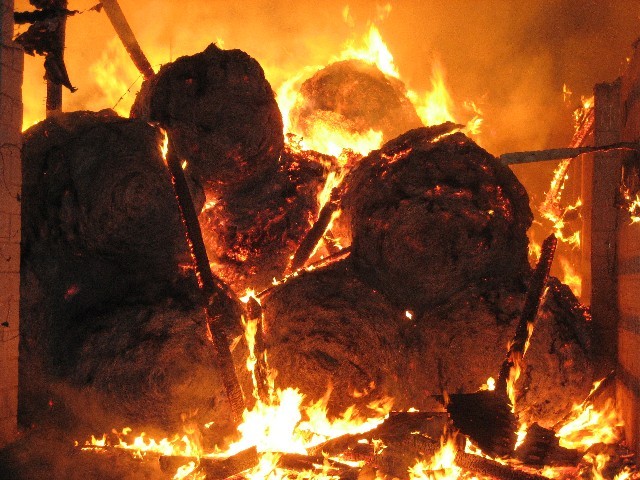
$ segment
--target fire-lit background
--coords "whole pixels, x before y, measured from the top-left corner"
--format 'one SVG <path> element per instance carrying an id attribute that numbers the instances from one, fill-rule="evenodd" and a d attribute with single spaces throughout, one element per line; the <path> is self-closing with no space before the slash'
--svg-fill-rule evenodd
<path id="1" fill-rule="evenodd" d="M 181 56 L 199 52 L 213 42 L 226 49 L 241 48 L 260 62 L 283 108 L 283 85 L 293 80 L 303 81 L 320 68 L 345 57 L 344 51 L 368 49 L 378 40 L 403 83 L 421 99 L 425 99 L 440 81 L 451 117 L 464 124 L 476 116 L 482 120 L 474 139 L 492 154 L 568 146 L 574 127 L 573 112 L 593 93 L 594 83 L 614 80 L 625 70 L 632 45 L 640 34 L 640 1 L 538 0 L 529 2 L 505 1 L 372 2 L 364 1 L 291 2 L 258 0 L 243 2 L 121 0 L 121 5 L 144 51 L 156 71 L 160 66 Z M 111 108 L 126 116 L 142 81 L 104 13 L 88 11 L 67 20 L 66 63 L 76 93 L 64 92 L 64 111 Z M 45 85 L 42 58 L 26 57 L 24 84 L 24 128 L 45 117 Z M 556 162 L 547 162 L 533 166 L 513 167 L 531 197 L 532 210 L 536 211 L 549 187 Z M 574 171 L 564 199 L 572 204 L 579 195 L 580 181 Z M 95 6 L 95 0 L 71 0 L 68 8 L 83 11 Z M 31 10 L 28 0 L 15 1 L 16 10 Z M 531 239 L 537 243 L 546 232 L 533 230 Z M 372 38 L 372 28 L 380 34 L 378 39 Z"/>
<path id="2" fill-rule="evenodd" d="M 614 80 L 623 71 L 632 44 L 639 34 L 640 1 L 538 0 L 530 2 L 511 1 L 383 2 L 361 1 L 291 2 L 258 0 L 243 2 L 121 0 L 121 4 L 142 47 L 155 69 L 175 58 L 201 51 L 212 41 L 224 47 L 243 49 L 261 63 L 274 90 L 304 67 L 326 65 L 350 41 L 358 43 L 373 23 L 377 26 L 405 85 L 421 93 L 430 90 L 433 67 L 440 62 L 450 95 L 461 116 L 463 101 L 474 101 L 482 111 L 484 120 L 480 143 L 492 153 L 567 145 L 572 133 L 571 111 L 579 105 L 581 95 L 591 96 L 594 82 Z M 65 93 L 65 110 L 112 108 L 125 95 L 115 109 L 125 113 L 142 81 L 104 14 L 89 12 L 68 19 L 66 60 L 72 83 L 80 89 L 75 94 Z M 41 58 L 27 58 L 24 84 L 25 126 L 43 117 L 45 90 Z M 96 4 L 95 0 L 71 0 L 68 8 L 82 11 Z M 17 0 L 16 10 L 31 10 L 27 0 Z M 569 99 L 563 94 L 563 84 L 573 93 Z"/>

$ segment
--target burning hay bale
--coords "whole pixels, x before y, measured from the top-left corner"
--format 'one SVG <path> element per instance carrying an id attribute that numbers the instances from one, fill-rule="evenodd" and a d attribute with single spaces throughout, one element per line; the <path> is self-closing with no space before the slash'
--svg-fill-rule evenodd
<path id="1" fill-rule="evenodd" d="M 507 350 L 507 342 L 512 337 L 525 293 L 509 291 L 503 287 L 490 297 L 476 292 L 464 292 L 450 297 L 449 301 L 422 314 L 414 313 L 411 318 L 361 278 L 352 257 L 322 268 L 301 274 L 273 290 L 263 302 L 270 364 L 279 372 L 278 383 L 285 385 L 296 385 L 310 398 L 318 398 L 330 387 L 334 387 L 329 406 L 337 412 L 354 403 L 365 412 L 367 403 L 389 396 L 394 399 L 394 408 L 401 410 L 412 407 L 428 411 L 434 409 L 433 396 L 445 390 L 451 393 L 468 393 L 476 391 L 492 375 L 496 377 Z M 582 342 L 588 328 L 584 318 L 562 306 L 554 294 L 548 296 L 542 307 L 537 329 L 533 335 L 522 378 L 518 385 L 517 411 L 523 420 L 534 420 L 551 426 L 569 412 L 572 406 L 586 396 L 593 380 L 593 367 L 589 364 L 589 350 Z"/>
<path id="2" fill-rule="evenodd" d="M 497 376 L 520 313 L 529 276 L 526 230 L 531 221 L 527 195 L 512 173 L 461 133 L 439 138 L 440 129 L 427 128 L 409 132 L 368 156 L 349 175 L 343 205 L 354 235 L 351 257 L 321 269 L 302 274 L 271 291 L 264 302 L 270 360 L 282 379 L 315 398 L 333 384 L 333 405 L 340 407 L 386 396 L 395 397 L 395 408 L 429 408 L 432 396 L 441 392 L 474 392 L 492 375 Z M 554 423 L 588 392 L 594 375 L 588 361 L 587 324 L 574 296 L 551 294 L 544 304 L 540 332 L 533 336 L 517 406 L 523 417 Z M 534 382 L 544 383 L 544 390 L 533 387 Z"/>
<path id="3" fill-rule="evenodd" d="M 70 382 L 86 394 L 99 399 L 99 408 L 122 420 L 115 424 L 143 428 L 156 427 L 168 432 L 180 432 L 186 415 L 188 423 L 202 425 L 213 420 L 218 434 L 233 431 L 229 413 L 230 408 L 221 379 L 217 372 L 213 348 L 207 338 L 202 309 L 180 308 L 170 304 L 123 307 L 107 314 L 92 316 L 92 325 L 76 355 L 75 367 L 69 374 Z M 237 371 L 242 371 L 245 349 L 238 347 Z"/>
<path id="4" fill-rule="evenodd" d="M 193 271 L 179 267 L 192 264 L 175 195 L 160 152 L 161 132 L 144 121 L 124 119 L 107 110 L 99 113 L 79 112 L 52 117 L 25 132 L 23 158 L 21 314 L 20 373 L 21 416 L 29 423 L 50 413 L 49 403 L 65 405 L 84 387 L 95 389 L 99 394 L 110 395 L 114 413 L 127 418 L 135 409 L 132 404 L 155 400 L 159 403 L 148 411 L 172 421 L 179 419 L 180 414 L 203 406 L 184 383 L 195 380 L 202 386 L 211 386 L 211 359 L 199 350 L 205 333 L 196 331 L 193 319 L 202 316 L 201 311 L 190 311 L 199 300 Z M 76 391 L 65 384 L 61 391 L 56 385 L 72 378 Z M 182 363 L 175 361 L 189 351 L 191 356 Z M 212 405 L 210 397 L 203 405 Z"/>
<path id="5" fill-rule="evenodd" d="M 383 141 L 389 140 L 408 130 L 423 126 L 413 105 L 406 95 L 406 89 L 400 80 L 386 75 L 373 65 L 357 60 L 348 60 L 334 63 L 321 70 L 302 84 L 298 101 L 291 112 L 291 121 L 294 131 L 300 132 L 304 137 L 313 137 L 315 128 L 319 126 L 364 135 L 371 129 L 382 132 Z"/>
<path id="6" fill-rule="evenodd" d="M 200 216 L 205 242 L 216 273 L 238 291 L 243 292 L 248 287 L 260 290 L 270 286 L 273 279 L 281 277 L 298 245 L 310 227 L 311 219 L 317 215 L 318 208 L 317 195 L 322 189 L 327 169 L 331 164 L 333 158 L 313 152 L 299 152 L 286 148 L 283 152 L 277 172 L 263 183 L 220 196 L 216 201 L 208 202 Z"/>
<path id="7" fill-rule="evenodd" d="M 263 181 L 278 170 L 278 160 L 284 145 L 282 118 L 272 90 L 259 63 L 241 50 L 223 50 L 212 44 L 199 54 L 182 57 L 162 67 L 156 75 L 144 83 L 131 112 L 133 117 L 159 122 L 167 131 L 178 156 L 190 163 L 196 177 L 202 182 L 206 189 L 218 192 Z"/>
<path id="8" fill-rule="evenodd" d="M 331 410 L 337 413 L 358 402 L 362 408 L 371 401 L 370 391 L 374 389 L 377 399 L 387 395 L 398 395 L 394 387 L 400 388 L 399 364 L 406 355 L 400 329 L 403 314 L 387 302 L 382 295 L 369 287 L 355 275 L 348 261 L 337 263 L 290 280 L 272 292 L 264 303 L 266 341 L 270 364 L 278 371 L 278 385 L 296 385 L 311 399 L 323 398 L 328 389 L 334 390 L 330 400 Z"/>
<path id="9" fill-rule="evenodd" d="M 178 156 L 187 162 L 186 169 L 204 189 L 207 201 L 201 216 L 204 236 L 214 271 L 241 292 L 248 286 L 258 289 L 267 287 L 274 277 L 280 277 L 297 244 L 309 227 L 309 219 L 315 216 L 317 209 L 316 196 L 324 183 L 325 169 L 332 161 L 329 157 L 312 154 L 305 155 L 284 149 L 282 117 L 271 88 L 259 63 L 241 50 L 223 50 L 211 44 L 204 52 L 191 56 L 182 57 L 161 69 L 157 75 L 145 82 L 132 110 L 132 116 L 157 122 L 167 130 L 170 141 Z"/>
<path id="10" fill-rule="evenodd" d="M 460 132 L 434 141 L 434 129 L 423 128 L 410 131 L 387 144 L 364 159 L 347 178 L 343 207 L 352 229 L 354 260 L 363 277 L 401 307 L 412 309 L 422 309 L 449 300 L 454 293 L 471 287 L 489 291 L 501 285 L 519 287 L 529 270 L 526 232 L 532 221 L 526 191 L 509 169 Z"/>

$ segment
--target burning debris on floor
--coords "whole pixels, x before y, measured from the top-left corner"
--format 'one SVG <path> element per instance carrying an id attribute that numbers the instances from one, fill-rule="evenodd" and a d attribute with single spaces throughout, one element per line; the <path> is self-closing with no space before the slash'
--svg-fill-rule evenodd
<path id="1" fill-rule="evenodd" d="M 30 480 L 46 469 L 59 479 L 264 478 L 437 478 L 441 474 L 532 480 L 546 478 L 539 468 L 560 463 L 573 478 L 606 451 L 599 437 L 590 445 L 562 445 L 556 436 L 593 384 L 588 316 L 572 293 L 546 272 L 537 290 L 536 329 L 527 333 L 517 365 L 522 371 L 507 413 L 532 426 L 521 456 L 514 447 L 497 452 L 498 460 L 475 454 L 466 437 L 453 433 L 455 395 L 472 394 L 500 370 L 536 275 L 528 265 L 526 232 L 532 221 L 526 192 L 511 171 L 451 124 L 409 130 L 364 158 L 354 157 L 332 203 L 344 213 L 337 228 L 349 233 L 351 247 L 323 265 L 281 277 L 320 211 L 317 197 L 329 175 L 341 169 L 338 159 L 284 145 L 280 112 L 259 64 L 243 52 L 222 50 L 213 45 L 200 54 L 176 60 L 147 81 L 129 120 L 108 112 L 81 112 L 53 117 L 25 132 L 24 157 L 21 402 L 22 422 L 39 426 L 0 455 L 8 478 Z M 202 272 L 194 270 L 178 204 L 162 150 L 166 130 L 170 151 L 180 159 L 196 206 L 214 270 L 238 297 L 250 286 L 264 291 L 243 305 L 232 299 L 243 319 L 222 311 L 215 323 L 203 317 Z M 380 85 L 382 99 L 395 94 L 404 121 L 338 112 L 359 125 L 376 121 L 390 138 L 420 122 L 406 107 L 399 87 L 357 63 L 343 61 L 311 79 L 305 88 L 318 101 L 343 89 L 342 76 Z M 232 407 L 210 339 L 221 334 L 230 345 L 247 406 L 239 426 L 232 421 Z M 82 445 L 91 432 L 108 430 L 119 423 L 164 435 L 183 429 L 183 434 L 157 442 L 126 429 L 112 432 L 79 449 L 63 448 L 64 462 L 50 446 L 73 437 Z M 624 455 L 605 468 L 623 472 Z M 273 277 L 283 281 L 267 289 Z"/>

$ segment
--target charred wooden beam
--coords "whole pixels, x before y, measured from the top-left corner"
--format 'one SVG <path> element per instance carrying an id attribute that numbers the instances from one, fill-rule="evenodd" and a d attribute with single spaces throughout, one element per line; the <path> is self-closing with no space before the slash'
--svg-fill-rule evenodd
<path id="1" fill-rule="evenodd" d="M 498 158 L 505 164 L 510 165 L 562 159 L 573 158 L 586 153 L 605 152 L 616 150 L 640 151 L 640 144 L 636 142 L 616 142 L 608 145 L 553 149 L 534 151 L 516 152 L 503 154 Z"/>
<path id="2" fill-rule="evenodd" d="M 236 374 L 232 356 L 227 338 L 223 326 L 226 318 L 239 315 L 238 303 L 230 289 L 212 273 L 202 235 L 201 228 L 180 160 L 169 144 L 167 156 L 167 163 L 174 181 L 174 187 L 185 225 L 187 238 L 191 248 L 200 286 L 207 299 L 206 310 L 208 327 L 216 361 L 231 409 L 231 414 L 234 421 L 240 423 L 245 408 L 244 397 Z"/>
<path id="3" fill-rule="evenodd" d="M 293 259 L 289 268 L 289 272 L 294 272 L 302 268 L 311 256 L 330 225 L 332 216 L 338 209 L 340 204 L 339 199 L 340 191 L 336 186 L 332 191 L 330 200 L 324 205 L 319 214 L 318 219 L 303 239 L 294 255 Z"/>
<path id="4" fill-rule="evenodd" d="M 202 458 L 175 456 L 163 456 L 159 458 L 160 467 L 163 472 L 169 474 L 174 474 L 178 468 L 191 462 L 195 462 L 198 469 L 206 474 L 206 478 L 212 480 L 220 480 L 225 479 L 258 465 L 259 457 L 256 447 L 254 446 L 226 458 L 200 457 Z"/>
<path id="5" fill-rule="evenodd" d="M 462 452 L 458 452 L 455 458 L 455 462 L 459 467 L 477 474 L 492 477 L 501 480 L 543 480 L 547 478 L 543 476 L 529 473 L 514 468 L 480 456 Z"/>
<path id="6" fill-rule="evenodd" d="M 516 451 L 515 457 L 528 465 L 536 466 L 540 467 L 545 465 L 558 466 L 577 466 L 582 456 L 579 451 L 565 448 L 560 446 L 559 439 L 553 430 L 542 427 L 539 424 L 535 423 L 528 428 L 526 438 Z"/>
<path id="7" fill-rule="evenodd" d="M 142 50 L 117 0 L 102 0 L 101 3 L 118 36 L 122 42 L 130 57 L 134 64 L 146 80 L 155 74 L 154 70 Z"/>
<path id="8" fill-rule="evenodd" d="M 337 455 L 349 450 L 354 450 L 361 440 L 367 440 L 380 439 L 384 441 L 390 438 L 394 439 L 417 432 L 434 440 L 439 440 L 449 422 L 449 415 L 445 412 L 392 412 L 387 420 L 377 427 L 361 434 L 346 434 L 326 441 L 308 450 L 311 455 L 319 455 L 323 453 L 331 455 Z"/>
<path id="9" fill-rule="evenodd" d="M 412 466 L 419 460 L 432 457 L 441 447 L 440 442 L 418 434 L 409 434 L 389 440 L 387 448 L 377 455 L 373 453 L 373 447 L 371 447 L 370 457 L 367 461 L 375 467 L 381 469 L 384 473 L 406 478 L 408 468 Z M 455 465 L 473 473 L 495 478 L 501 480 L 542 480 L 546 477 L 525 472 L 508 465 L 502 464 L 490 459 L 476 455 L 465 453 L 461 447 L 455 455 Z"/>
<path id="10" fill-rule="evenodd" d="M 506 358 L 502 365 L 496 385 L 496 391 L 507 394 L 507 384 L 512 370 L 515 366 L 515 362 L 524 356 L 532 330 L 545 289 L 557 245 L 557 239 L 553 233 L 543 241 L 541 255 L 531 278 L 518 324 Z"/>

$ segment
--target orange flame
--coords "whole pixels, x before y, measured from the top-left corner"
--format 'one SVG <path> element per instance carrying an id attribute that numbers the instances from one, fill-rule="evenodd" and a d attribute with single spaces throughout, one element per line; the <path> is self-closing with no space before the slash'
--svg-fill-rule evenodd
<path id="1" fill-rule="evenodd" d="M 563 275 L 561 279 L 562 283 L 563 283 L 569 286 L 576 297 L 578 298 L 581 296 L 582 288 L 582 280 L 579 274 L 575 270 L 573 266 L 569 260 L 564 257 L 560 257 L 560 263 L 562 270 Z"/>
<path id="2" fill-rule="evenodd" d="M 589 447 L 597 443 L 604 443 L 609 444 L 617 442 L 620 437 L 620 428 L 624 425 L 619 419 L 612 399 L 608 399 L 603 407 L 598 410 L 592 405 L 583 406 L 579 405 L 574 406 L 574 411 L 577 417 L 572 421 L 564 425 L 558 430 L 557 435 L 560 439 L 560 445 L 566 448 L 571 448 L 583 451 Z"/>
<path id="3" fill-rule="evenodd" d="M 455 462 L 455 458 L 458 450 L 455 440 L 455 435 L 446 435 L 441 440 L 441 448 L 434 454 L 432 458 L 418 461 L 414 466 L 409 468 L 409 476 L 410 480 L 454 480 L 460 477 L 462 470 Z"/>
<path id="4" fill-rule="evenodd" d="M 395 65 L 393 56 L 389 50 L 378 29 L 374 24 L 371 24 L 368 31 L 361 40 L 363 47 L 356 47 L 354 40 L 346 41 L 343 51 L 333 61 L 352 59 L 357 59 L 376 66 L 381 71 L 386 75 L 396 78 L 400 78 L 400 75 Z"/>

